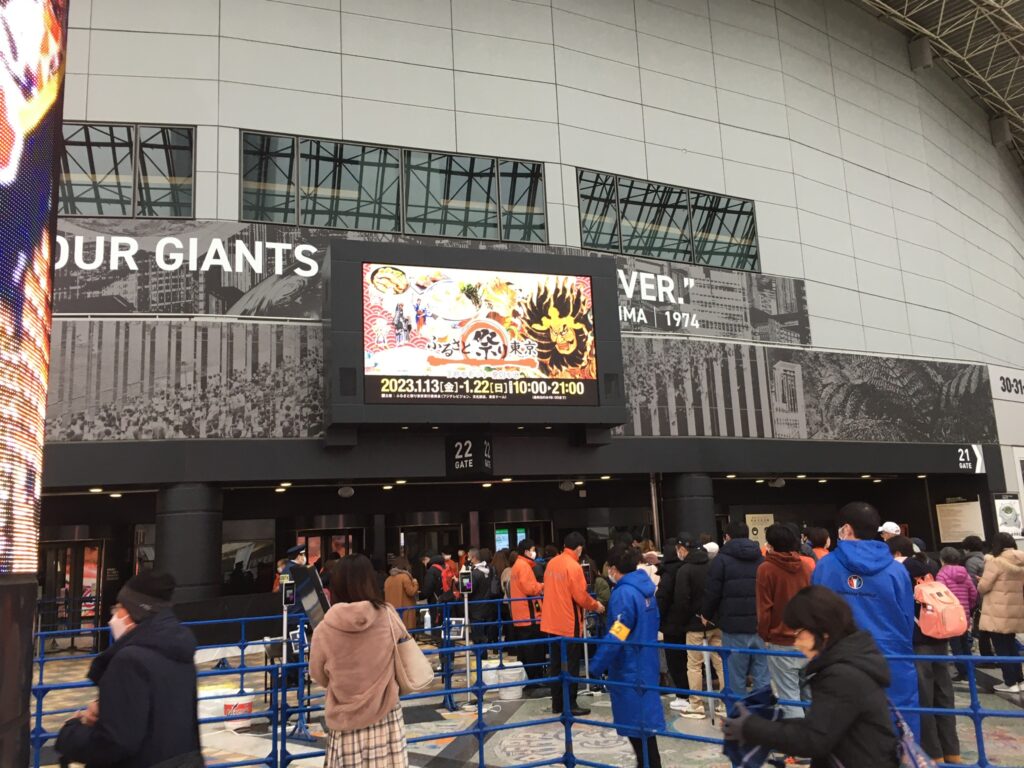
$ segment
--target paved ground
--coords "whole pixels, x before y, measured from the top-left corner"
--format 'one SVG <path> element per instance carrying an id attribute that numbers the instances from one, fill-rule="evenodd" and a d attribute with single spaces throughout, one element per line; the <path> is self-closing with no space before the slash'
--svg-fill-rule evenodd
<path id="1" fill-rule="evenodd" d="M 474 736 L 452 738 L 444 735 L 471 727 L 476 712 L 450 712 L 436 699 L 406 704 L 404 708 L 408 738 L 435 735 L 437 739 L 410 745 L 410 765 L 426 768 L 460 768 L 478 760 L 480 745 Z M 564 751 L 565 728 L 560 722 L 490 733 L 484 743 L 484 765 L 497 768 L 556 758 Z M 243 720 L 235 731 L 220 724 L 204 727 L 203 748 L 208 765 L 266 757 L 272 749 L 266 719 Z M 610 728 L 577 724 L 572 728 L 576 756 L 617 766 L 636 765 L 629 744 Z M 988 718 L 984 726 L 986 750 L 991 763 L 1003 766 L 1024 766 L 1024 719 Z M 729 768 L 719 746 L 663 737 L 659 741 L 664 765 L 700 768 Z M 500 701 L 495 692 L 485 699 L 491 710 L 483 718 L 488 725 L 508 725 L 551 717 L 550 699 Z M 1024 697 L 991 694 L 991 685 L 998 681 L 992 670 L 978 670 L 981 703 L 985 708 L 1022 711 Z M 679 718 L 669 707 L 665 697 L 667 730 L 680 734 L 715 737 L 719 734 L 709 721 Z M 80 660 L 47 662 L 45 679 L 49 683 L 82 681 L 88 662 Z M 93 688 L 49 692 L 44 701 L 44 710 L 82 707 L 95 695 Z M 968 718 L 960 718 L 958 725 L 964 762 L 974 762 L 977 758 L 974 725 Z M 324 727 L 318 719 L 309 726 L 314 742 L 289 740 L 288 748 L 292 755 L 323 748 Z M 606 694 L 580 699 L 592 708 L 591 720 L 611 722 L 610 700 Z M 238 688 L 240 675 L 230 673 L 200 680 L 207 693 L 212 687 Z M 44 717 L 43 724 L 48 733 L 56 731 L 69 714 Z M 41 766 L 57 766 L 58 759 L 49 745 L 41 751 Z M 263 673 L 246 675 L 245 687 L 257 690 L 263 689 Z M 969 692 L 961 685 L 957 691 L 958 706 L 969 707 Z M 295 766 L 322 766 L 322 756 L 294 761 Z M 261 650 L 251 650 L 247 658 L 250 665 L 263 663 Z M 261 695 L 256 695 L 254 707 L 257 711 L 263 706 Z M 214 662 L 207 662 L 200 669 L 211 669 Z"/>

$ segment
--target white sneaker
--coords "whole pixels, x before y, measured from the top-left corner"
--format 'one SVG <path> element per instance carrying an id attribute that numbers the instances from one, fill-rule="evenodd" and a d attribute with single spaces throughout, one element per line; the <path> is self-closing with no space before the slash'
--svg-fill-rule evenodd
<path id="1" fill-rule="evenodd" d="M 694 719 L 701 719 L 705 717 L 704 707 L 700 706 L 695 708 L 691 706 L 689 700 L 685 698 L 676 698 L 670 704 L 670 709 L 679 712 L 684 717 Z"/>
<path id="2" fill-rule="evenodd" d="M 995 692 L 1006 693 L 1018 693 L 1022 692 L 1021 684 L 1016 684 L 1011 685 L 1001 684 L 997 684 L 992 687 Z"/>

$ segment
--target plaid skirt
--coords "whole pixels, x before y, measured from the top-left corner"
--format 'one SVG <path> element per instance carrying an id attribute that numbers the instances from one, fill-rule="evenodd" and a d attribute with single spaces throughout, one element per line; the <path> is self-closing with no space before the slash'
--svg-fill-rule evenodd
<path id="1" fill-rule="evenodd" d="M 409 766 L 402 708 L 400 703 L 380 722 L 358 730 L 350 731 L 329 731 L 324 768 L 405 768 Z"/>

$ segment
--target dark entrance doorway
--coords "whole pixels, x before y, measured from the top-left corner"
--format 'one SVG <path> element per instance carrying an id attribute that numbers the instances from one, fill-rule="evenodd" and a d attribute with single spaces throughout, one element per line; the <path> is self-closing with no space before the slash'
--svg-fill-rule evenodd
<path id="1" fill-rule="evenodd" d="M 42 592 L 39 609 L 41 631 L 68 630 L 99 627 L 104 622 L 101 601 L 103 581 L 103 558 L 104 546 L 102 540 L 80 540 L 76 541 L 49 541 L 40 543 L 40 569 L 39 576 Z M 94 636 L 90 641 L 78 636 L 77 645 L 80 649 L 85 641 L 95 643 Z M 72 637 L 71 648 L 75 648 L 76 642 Z"/>

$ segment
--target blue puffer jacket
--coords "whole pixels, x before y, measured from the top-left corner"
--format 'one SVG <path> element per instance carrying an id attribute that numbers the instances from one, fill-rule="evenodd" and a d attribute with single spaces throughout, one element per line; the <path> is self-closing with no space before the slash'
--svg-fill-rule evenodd
<path id="1" fill-rule="evenodd" d="M 844 598 L 850 606 L 858 627 L 869 632 L 884 655 L 914 655 L 913 643 L 915 603 L 911 581 L 906 568 L 894 560 L 886 544 L 879 541 L 839 541 L 832 555 L 819 561 L 812 575 L 812 584 L 826 586 Z M 888 690 L 891 701 L 897 709 L 918 706 L 918 681 L 914 662 L 907 660 L 896 661 L 888 660 L 892 683 Z M 920 715 L 901 712 L 916 735 L 920 739 Z"/>
<path id="2" fill-rule="evenodd" d="M 639 643 L 656 643 L 660 620 L 658 607 L 655 598 L 655 585 L 646 572 L 638 570 L 624 575 L 613 589 L 607 612 L 608 633 L 590 665 L 590 676 L 597 677 L 607 671 L 609 680 L 634 684 L 630 686 L 609 686 L 614 721 L 618 735 L 640 737 L 640 728 L 649 730 L 666 728 L 660 694 L 655 690 L 643 690 L 640 685 L 657 686 L 661 675 L 657 647 L 642 647 Z"/>

